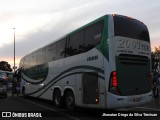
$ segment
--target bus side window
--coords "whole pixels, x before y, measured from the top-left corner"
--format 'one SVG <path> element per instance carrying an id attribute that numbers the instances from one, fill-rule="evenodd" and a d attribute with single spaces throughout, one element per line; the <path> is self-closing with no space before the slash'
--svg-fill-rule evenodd
<path id="1" fill-rule="evenodd" d="M 31 55 L 27 55 L 25 58 L 24 63 L 24 67 L 27 68 L 29 67 L 29 56 Z"/>
<path id="2" fill-rule="evenodd" d="M 56 58 L 54 59 L 59 59 L 64 58 L 66 53 L 65 49 L 66 43 L 66 38 L 64 38 L 56 42 Z"/>
<path id="3" fill-rule="evenodd" d="M 86 28 L 85 35 L 85 45 L 86 51 L 90 50 L 91 49 L 96 46 L 96 45 L 100 43 L 101 38 L 103 29 L 103 21 L 101 21 L 99 22 L 94 24 Z"/>
<path id="4" fill-rule="evenodd" d="M 55 60 L 56 52 L 56 44 L 54 43 L 52 44 L 47 46 L 46 49 L 46 62 L 54 61 Z"/>
<path id="5" fill-rule="evenodd" d="M 30 56 L 30 61 L 29 59 L 30 63 L 30 66 L 35 66 L 36 64 L 36 52 L 33 52 Z"/>
<path id="6" fill-rule="evenodd" d="M 37 65 L 45 63 L 45 56 L 46 48 L 40 48 L 37 52 L 36 61 Z"/>
<path id="7" fill-rule="evenodd" d="M 73 33 L 70 37 L 69 44 L 67 50 L 67 56 L 70 56 L 82 53 L 84 52 L 84 30 L 80 30 L 82 31 L 79 31 L 75 33 Z"/>
<path id="8" fill-rule="evenodd" d="M 21 59 L 20 62 L 20 67 L 23 67 L 24 65 L 24 63 L 25 57 Z"/>

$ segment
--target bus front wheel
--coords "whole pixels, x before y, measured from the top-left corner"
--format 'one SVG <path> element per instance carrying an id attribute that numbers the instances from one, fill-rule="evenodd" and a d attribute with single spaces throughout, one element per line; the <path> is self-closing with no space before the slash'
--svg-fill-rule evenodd
<path id="1" fill-rule="evenodd" d="M 65 105 L 67 109 L 71 111 L 75 110 L 75 100 L 74 95 L 72 91 L 67 91 L 65 95 Z"/>

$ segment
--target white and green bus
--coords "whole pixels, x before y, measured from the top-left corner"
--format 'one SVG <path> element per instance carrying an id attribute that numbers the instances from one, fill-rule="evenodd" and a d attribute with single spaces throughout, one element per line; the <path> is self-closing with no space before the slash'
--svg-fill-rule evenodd
<path id="1" fill-rule="evenodd" d="M 118 108 L 138 106 L 150 102 L 152 98 L 151 83 L 151 53 L 149 33 L 147 27 L 141 22 L 130 17 L 118 15 L 105 15 L 83 26 L 55 41 L 49 44 L 39 48 L 23 57 L 20 62 L 20 67 L 22 68 L 21 77 L 21 89 L 23 94 L 29 96 L 36 97 L 53 101 L 56 106 L 59 107 L 63 104 L 69 109 L 73 109 L 77 106 L 93 108 L 111 109 Z"/>

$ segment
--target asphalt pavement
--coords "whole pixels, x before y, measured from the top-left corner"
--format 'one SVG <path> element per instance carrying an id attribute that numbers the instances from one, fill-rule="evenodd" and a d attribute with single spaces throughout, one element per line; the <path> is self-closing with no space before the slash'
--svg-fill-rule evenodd
<path id="1" fill-rule="evenodd" d="M 67 110 L 64 108 L 58 108 L 54 107 L 52 102 L 47 100 L 37 99 L 39 98 L 27 97 L 23 97 L 21 94 L 18 96 L 15 94 L 13 97 L 10 89 L 8 92 L 8 97 L 6 98 L 0 98 L 0 111 L 3 112 L 21 113 L 34 113 L 36 112 L 41 113 L 42 117 L 39 117 L 39 119 L 43 118 L 43 120 L 46 119 L 65 120 L 100 120 L 104 118 L 103 116 L 102 118 L 103 113 L 111 112 L 108 110 L 101 110 L 82 108 L 77 108 L 77 110 L 72 112 Z M 153 99 L 151 103 L 136 107 L 132 108 L 124 108 L 120 109 L 112 110 L 113 112 L 130 111 L 130 112 L 135 111 L 151 111 L 160 112 L 160 100 L 158 105 L 157 103 L 156 105 L 154 98 Z M 160 88 L 160 85 L 156 87 Z M 14 117 L 14 119 L 16 118 L 18 117 Z M 105 119 L 107 119 L 106 116 Z"/>

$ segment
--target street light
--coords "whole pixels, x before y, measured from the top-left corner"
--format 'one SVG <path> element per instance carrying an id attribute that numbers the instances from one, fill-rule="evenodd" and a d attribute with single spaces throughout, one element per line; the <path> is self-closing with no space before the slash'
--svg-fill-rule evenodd
<path id="1" fill-rule="evenodd" d="M 13 65 L 14 73 L 16 68 L 15 65 L 15 28 L 13 28 L 14 30 L 14 67 Z"/>

